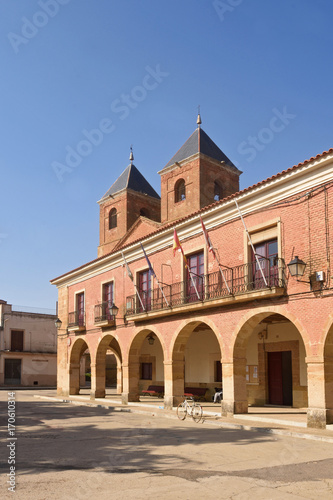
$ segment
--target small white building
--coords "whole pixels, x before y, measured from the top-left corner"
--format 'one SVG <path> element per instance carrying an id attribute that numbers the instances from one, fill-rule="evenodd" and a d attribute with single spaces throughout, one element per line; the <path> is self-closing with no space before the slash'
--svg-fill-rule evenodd
<path id="1" fill-rule="evenodd" d="M 0 386 L 56 386 L 57 358 L 57 330 L 55 325 L 56 315 L 37 312 L 28 312 L 21 310 L 12 310 L 16 307 L 0 299 Z"/>

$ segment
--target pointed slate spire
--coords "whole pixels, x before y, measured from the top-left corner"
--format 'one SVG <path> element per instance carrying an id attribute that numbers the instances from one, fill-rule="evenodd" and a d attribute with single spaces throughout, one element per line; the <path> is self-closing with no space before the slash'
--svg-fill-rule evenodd
<path id="1" fill-rule="evenodd" d="M 176 163 L 181 161 L 195 154 L 201 153 L 209 157 L 224 163 L 237 171 L 239 171 L 231 161 L 212 140 L 200 126 L 201 124 L 201 118 L 199 113 L 197 123 L 198 127 L 189 138 L 167 164 L 162 171 Z"/>
<path id="2" fill-rule="evenodd" d="M 130 159 L 131 163 L 121 174 L 105 194 L 100 201 L 110 196 L 113 196 L 120 191 L 126 189 L 130 189 L 137 192 L 145 194 L 154 198 L 160 199 L 160 197 L 149 183 L 143 176 L 133 163 L 134 157 L 131 150 Z"/>

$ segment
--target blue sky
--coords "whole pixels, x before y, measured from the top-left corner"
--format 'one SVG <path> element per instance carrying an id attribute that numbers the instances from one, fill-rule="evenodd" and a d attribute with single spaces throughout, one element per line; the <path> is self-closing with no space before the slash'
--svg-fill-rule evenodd
<path id="1" fill-rule="evenodd" d="M 52 308 L 57 298 L 57 289 L 49 284 L 49 280 L 95 258 L 97 254 L 99 208 L 97 202 L 129 163 L 129 147 L 133 145 L 136 166 L 159 193 L 160 186 L 159 172 L 196 128 L 197 105 L 201 105 L 202 127 L 242 172 L 242 189 L 332 147 L 332 28 L 333 4 L 328 0 L 170 0 L 163 2 L 150 0 L 0 0 L 0 54 L 2 65 L 0 84 L 0 168 L 1 174 L 0 217 L 0 298 L 17 305 Z"/>

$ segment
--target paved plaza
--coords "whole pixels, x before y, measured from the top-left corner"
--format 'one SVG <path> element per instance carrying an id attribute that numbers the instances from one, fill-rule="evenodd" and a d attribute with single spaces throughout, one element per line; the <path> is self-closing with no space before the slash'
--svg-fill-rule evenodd
<path id="1" fill-rule="evenodd" d="M 189 419 L 179 422 L 174 412 L 165 412 L 143 407 L 126 407 L 116 404 L 107 408 L 69 404 L 45 398 L 53 395 L 51 391 L 15 391 L 15 492 L 9 491 L 7 482 L 9 471 L 8 457 L 10 450 L 7 443 L 14 443 L 8 434 L 7 422 L 4 422 L 1 444 L 1 469 L 2 473 L 1 498 L 13 498 L 25 500 L 72 499 L 90 499 L 95 496 L 101 499 L 194 499 L 230 499 L 234 500 L 261 499 L 304 499 L 333 498 L 333 443 L 324 440 L 331 432 L 308 434 L 307 439 L 259 431 L 221 426 L 219 419 L 206 415 L 204 423 L 196 424 Z M 7 391 L 1 390 L 0 397 L 3 417 L 7 415 Z"/>

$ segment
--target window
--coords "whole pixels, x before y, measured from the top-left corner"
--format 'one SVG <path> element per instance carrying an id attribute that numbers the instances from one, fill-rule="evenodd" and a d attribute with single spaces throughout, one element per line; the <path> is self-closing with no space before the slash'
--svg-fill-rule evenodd
<path id="1" fill-rule="evenodd" d="M 140 272 L 138 276 L 138 286 L 139 294 L 141 298 L 142 304 L 140 302 L 140 310 L 142 310 L 142 305 L 143 303 L 144 310 L 150 310 L 150 302 L 151 292 L 150 275 L 149 270 L 145 270 L 147 271 Z"/>
<path id="2" fill-rule="evenodd" d="M 185 188 L 185 183 L 184 179 L 179 179 L 176 184 L 175 187 L 175 201 L 176 203 L 182 201 L 186 199 Z"/>
<path id="3" fill-rule="evenodd" d="M 214 201 L 218 201 L 222 199 L 223 198 L 222 193 L 222 189 L 220 185 L 216 180 L 214 183 Z"/>
<path id="4" fill-rule="evenodd" d="M 152 380 L 152 363 L 150 362 L 142 362 L 141 365 L 141 379 L 144 380 Z"/>
<path id="5" fill-rule="evenodd" d="M 23 333 L 25 332 L 18 330 L 20 331 L 12 330 L 11 333 L 11 351 L 23 351 Z"/>
<path id="6" fill-rule="evenodd" d="M 189 302 L 195 301 L 203 299 L 204 287 L 204 252 L 200 252 L 187 257 L 188 266 L 187 273 L 187 298 Z"/>
<path id="7" fill-rule="evenodd" d="M 117 210 L 114 208 L 112 208 L 109 213 L 109 229 L 112 229 L 117 227 Z"/>
<path id="8" fill-rule="evenodd" d="M 84 311 L 84 292 L 83 292 L 76 294 L 76 308 L 77 322 L 78 326 L 84 326 L 85 324 Z"/>
<path id="9" fill-rule="evenodd" d="M 110 309 L 113 305 L 114 301 L 114 286 L 113 282 L 111 282 L 103 285 L 103 317 L 110 320 L 113 319 L 111 312 L 110 314 Z"/>
<path id="10" fill-rule="evenodd" d="M 149 218 L 149 213 L 145 208 L 141 208 L 143 209 L 140 209 L 140 216 L 143 216 Z"/>
<path id="11" fill-rule="evenodd" d="M 254 255 L 252 255 L 253 279 L 255 289 L 256 288 L 263 288 L 266 286 L 262 274 L 264 274 L 268 286 L 279 286 L 278 252 L 278 243 L 277 238 L 254 245 L 255 253 L 258 258 L 260 264 L 260 268 Z"/>

